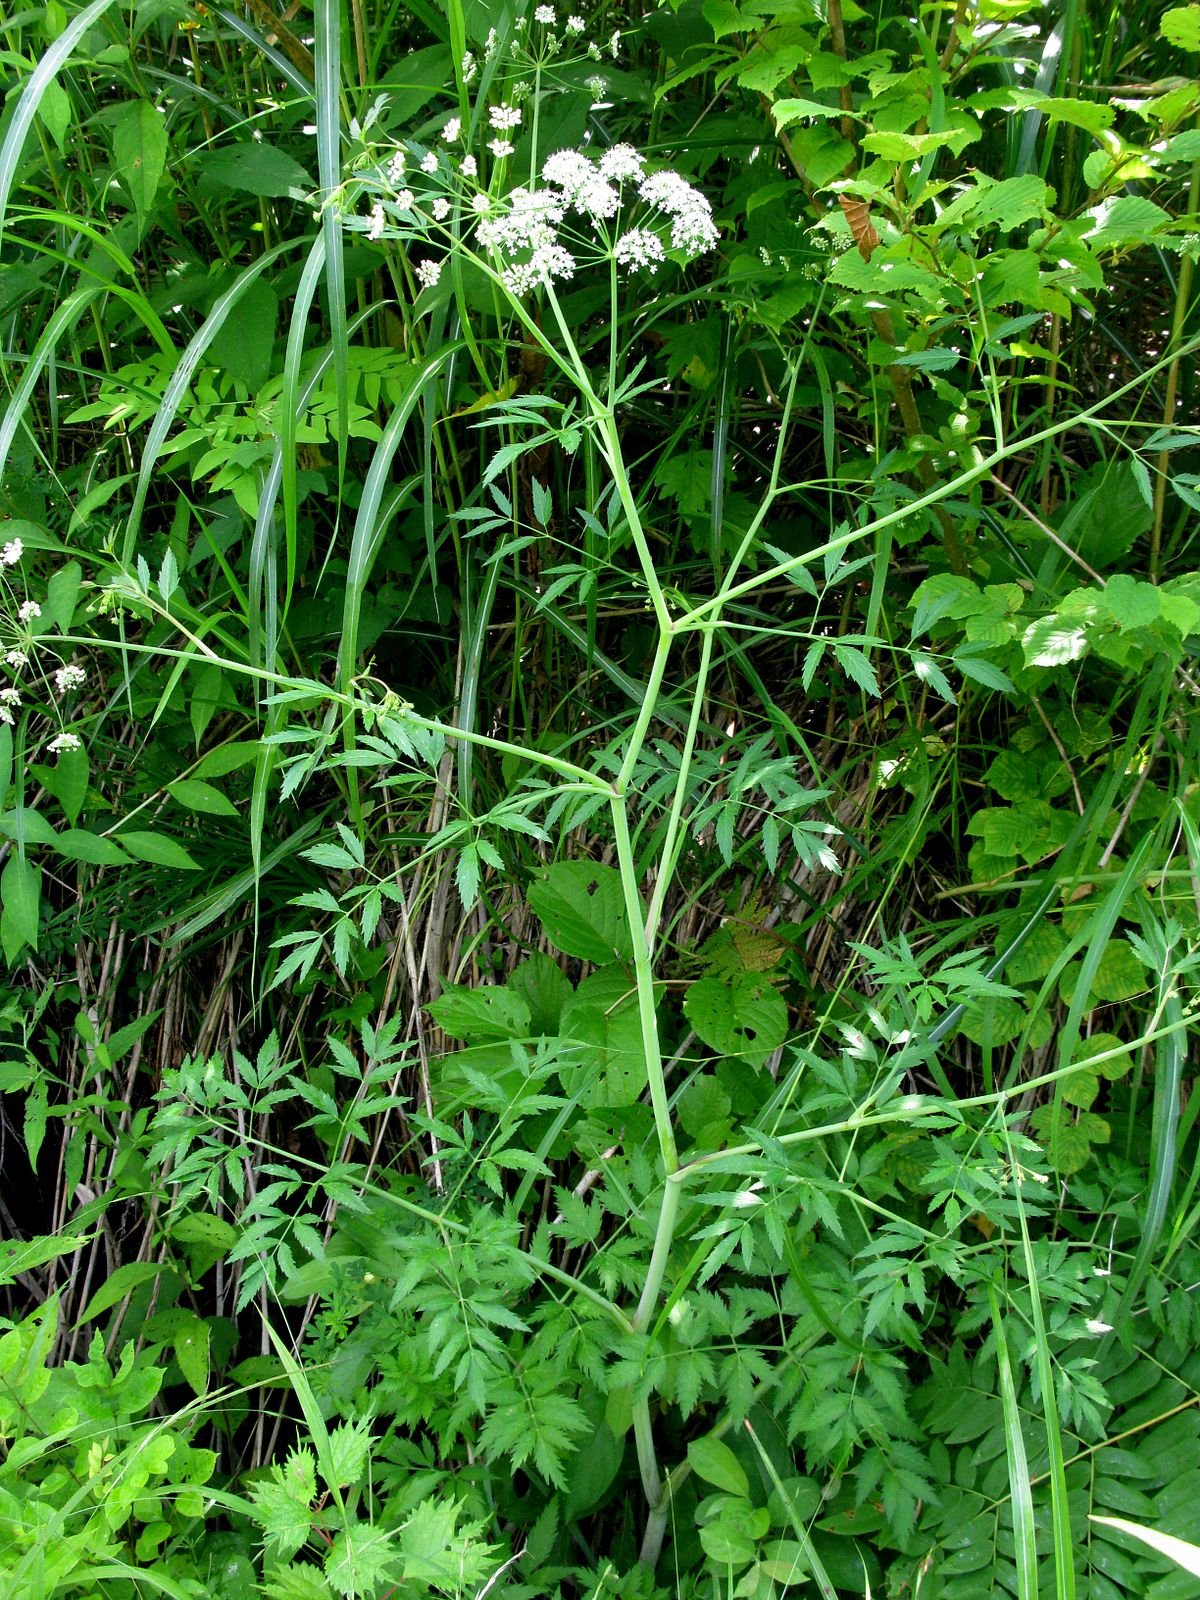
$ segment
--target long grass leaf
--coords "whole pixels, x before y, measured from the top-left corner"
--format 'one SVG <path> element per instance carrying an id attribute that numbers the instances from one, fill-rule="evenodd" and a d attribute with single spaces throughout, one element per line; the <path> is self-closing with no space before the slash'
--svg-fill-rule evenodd
<path id="1" fill-rule="evenodd" d="M 345 477 L 349 400 L 347 310 L 342 227 L 335 196 L 341 182 L 341 122 L 339 108 L 342 7 L 337 0 L 314 0 L 315 45 L 315 120 L 317 132 L 318 177 L 322 200 L 322 226 L 325 242 L 326 282 L 337 401 L 339 486 Z"/>
<path id="2" fill-rule="evenodd" d="M 44 52 L 23 88 L 0 152 L 0 240 L 3 236 L 9 198 L 26 140 L 47 89 L 84 35 L 112 4 L 114 0 L 94 0 L 91 4 L 72 21 Z"/>
<path id="3" fill-rule="evenodd" d="M 995 1288 L 989 1284 L 988 1291 L 992 1317 L 1004 1418 L 1005 1441 L 1014 1524 L 1018 1600 L 1038 1600 L 1038 1564 L 1032 1491 L 1020 1415 L 1003 1320 Z"/>

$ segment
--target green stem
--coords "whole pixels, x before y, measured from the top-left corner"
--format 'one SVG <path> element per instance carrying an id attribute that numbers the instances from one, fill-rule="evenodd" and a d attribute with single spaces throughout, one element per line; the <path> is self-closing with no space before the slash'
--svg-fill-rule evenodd
<path id="1" fill-rule="evenodd" d="M 634 970 L 646 1074 L 660 1151 L 666 1176 L 670 1178 L 678 1169 L 679 1163 L 666 1089 L 658 1031 L 650 947 L 646 937 L 644 912 L 637 884 L 635 863 L 623 795 L 613 794 L 610 801 L 627 922 L 632 937 Z"/>

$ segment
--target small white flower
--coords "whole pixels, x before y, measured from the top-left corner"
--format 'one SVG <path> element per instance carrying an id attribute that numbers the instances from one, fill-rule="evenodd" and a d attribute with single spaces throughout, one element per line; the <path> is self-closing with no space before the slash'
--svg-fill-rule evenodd
<path id="1" fill-rule="evenodd" d="M 461 134 L 462 125 L 460 117 L 453 117 L 445 125 L 441 134 L 442 139 L 448 143 L 457 142 Z"/>
<path id="2" fill-rule="evenodd" d="M 1101 1336 L 1113 1331 L 1112 1326 L 1098 1319 L 1093 1318 L 1089 1318 L 1086 1323 L 1087 1331 L 1094 1336 Z"/>
<path id="3" fill-rule="evenodd" d="M 398 192 L 395 198 L 395 204 L 398 209 L 402 211 L 409 211 L 414 208 L 415 198 L 411 190 L 406 188 Z"/>
<path id="4" fill-rule="evenodd" d="M 569 197 L 573 198 L 583 185 L 593 180 L 595 173 L 592 163 L 582 152 L 571 150 L 561 150 L 549 156 L 543 164 L 542 175 L 545 182 L 563 189 Z"/>
<path id="5" fill-rule="evenodd" d="M 444 197 L 438 197 L 433 201 L 431 209 L 434 220 L 440 222 L 444 221 L 449 214 L 451 209 L 449 201 Z"/>
<path id="6" fill-rule="evenodd" d="M 607 81 L 603 76 L 597 75 L 587 79 L 585 85 L 588 89 L 594 105 L 598 106 L 602 101 L 607 89 Z"/>
<path id="7" fill-rule="evenodd" d="M 489 196 L 481 193 L 472 197 L 471 205 L 472 209 L 477 215 L 486 216 L 490 210 L 491 202 Z"/>
<path id="8" fill-rule="evenodd" d="M 572 14 L 567 18 L 566 25 L 566 32 L 570 35 L 577 35 L 581 34 L 585 31 L 586 25 L 584 18 L 576 14 Z"/>
<path id="9" fill-rule="evenodd" d="M 645 159 L 638 151 L 628 144 L 618 144 L 613 146 L 602 155 L 599 162 L 599 170 L 601 177 L 611 182 L 621 183 L 627 180 L 635 180 L 641 177 Z"/>
<path id="10" fill-rule="evenodd" d="M 382 203 L 377 201 L 372 205 L 366 235 L 369 240 L 377 240 L 382 237 L 386 223 L 386 217 Z"/>
<path id="11" fill-rule="evenodd" d="M 535 7 L 534 20 L 546 26 L 552 26 L 556 20 L 554 8 L 546 4 Z"/>
<path id="12" fill-rule="evenodd" d="M 41 616 L 41 609 L 39 604 L 33 601 L 25 601 L 18 610 L 19 622 L 26 623 Z"/>
<path id="13" fill-rule="evenodd" d="M 10 567 L 16 564 L 20 559 L 23 553 L 23 543 L 19 538 L 5 543 L 0 554 L 0 563 Z"/>
<path id="14" fill-rule="evenodd" d="M 602 55 L 600 47 L 596 42 L 592 41 L 587 44 L 587 55 L 590 60 L 598 61 L 602 59 Z"/>
<path id="15" fill-rule="evenodd" d="M 423 260 L 417 266 L 415 270 L 416 277 L 422 287 L 428 289 L 436 286 L 442 273 L 443 263 L 439 261 L 429 260 Z"/>
<path id="16" fill-rule="evenodd" d="M 489 108 L 489 121 L 491 128 L 498 132 L 510 131 L 520 125 L 522 118 L 521 108 L 502 104 Z"/>
<path id="17" fill-rule="evenodd" d="M 59 734 L 49 742 L 48 749 L 54 753 L 77 750 L 81 748 L 81 740 L 77 735 L 67 732 Z"/>
<path id="18" fill-rule="evenodd" d="M 620 43 L 621 35 L 619 30 L 614 30 L 610 39 L 609 49 L 611 57 L 615 60 L 619 54 Z"/>
<path id="19" fill-rule="evenodd" d="M 487 36 L 484 49 L 485 59 L 490 61 L 499 48 L 500 41 L 498 33 L 495 27 L 491 27 Z"/>
<path id="20" fill-rule="evenodd" d="M 620 207 L 620 193 L 614 186 L 597 176 L 593 176 L 589 181 L 582 185 L 574 197 L 574 204 L 577 209 L 594 220 L 604 220 L 613 217 Z"/>
<path id="21" fill-rule="evenodd" d="M 431 150 L 422 158 L 420 165 L 423 172 L 431 175 L 436 173 L 438 169 L 438 159 L 436 153 Z"/>
<path id="22" fill-rule="evenodd" d="M 406 168 L 406 156 L 404 151 L 398 149 L 390 158 L 387 169 L 388 182 L 394 187 L 398 186 L 402 181 Z"/>
<path id="23" fill-rule="evenodd" d="M 659 236 L 650 229 L 634 228 L 622 235 L 614 249 L 614 259 L 628 271 L 644 269 L 653 274 L 665 259 L 665 248 Z"/>
<path id="24" fill-rule="evenodd" d="M 0 690 L 0 703 L 12 706 L 19 706 L 21 702 L 21 693 L 16 687 L 8 686 Z"/>
<path id="25" fill-rule="evenodd" d="M 472 83 L 477 74 L 477 64 L 472 53 L 468 51 L 463 55 L 461 66 L 463 82 L 468 86 Z"/>
<path id="26" fill-rule="evenodd" d="M 473 155 L 467 154 L 463 159 L 461 163 L 460 169 L 463 176 L 469 178 L 474 178 L 477 174 L 478 169 L 476 159 Z"/>
<path id="27" fill-rule="evenodd" d="M 0 725 L 14 726 L 14 718 L 12 710 L 6 705 L 0 704 Z"/>
<path id="28" fill-rule="evenodd" d="M 83 668 L 75 664 L 68 664 L 58 669 L 55 673 L 55 680 L 57 689 L 60 694 L 64 694 L 83 685 L 86 679 L 86 674 Z"/>
<path id="29" fill-rule="evenodd" d="M 23 650 L 13 649 L 7 652 L 5 658 L 6 663 L 18 671 L 24 670 L 28 663 L 28 656 Z"/>
<path id="30" fill-rule="evenodd" d="M 513 155 L 515 147 L 510 141 L 497 138 L 489 142 L 488 148 L 496 159 L 504 159 Z"/>

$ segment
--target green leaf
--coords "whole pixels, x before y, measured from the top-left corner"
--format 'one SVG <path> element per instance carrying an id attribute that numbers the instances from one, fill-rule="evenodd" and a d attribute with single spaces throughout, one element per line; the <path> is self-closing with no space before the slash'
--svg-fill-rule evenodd
<path id="1" fill-rule="evenodd" d="M 839 108 L 802 98 L 792 98 L 778 101 L 771 107 L 777 130 L 781 130 L 798 121 L 815 118 L 822 120 L 835 118 L 840 115 Z"/>
<path id="2" fill-rule="evenodd" d="M 745 1471 L 731 1449 L 725 1443 L 709 1434 L 688 1444 L 687 1458 L 692 1470 L 705 1482 L 728 1493 L 747 1498 L 749 1494 L 749 1483 Z"/>
<path id="3" fill-rule="evenodd" d="M 212 815 L 237 817 L 241 815 L 237 807 L 217 787 L 198 779 L 179 779 L 167 785 L 168 791 L 177 802 L 191 811 Z"/>
<path id="4" fill-rule="evenodd" d="M 632 959 L 632 949 L 620 876 L 615 868 L 586 862 L 558 862 L 543 871 L 528 892 L 529 906 L 542 922 L 549 940 L 564 954 L 599 964 L 607 964 L 615 959 Z"/>
<path id="5" fill-rule="evenodd" d="M 107 1278 L 92 1297 L 78 1319 L 80 1325 L 92 1320 L 114 1306 L 141 1285 L 151 1282 L 161 1275 L 171 1277 L 175 1275 L 156 1261 L 135 1261 L 116 1268 Z"/>
<path id="6" fill-rule="evenodd" d="M 71 632 L 82 579 L 82 568 L 78 562 L 70 561 L 59 567 L 49 580 L 39 625 L 39 632 L 49 632 L 53 627 L 62 633 Z"/>
<path id="7" fill-rule="evenodd" d="M 125 865 L 132 859 L 112 840 L 98 836 L 88 831 L 72 828 L 60 832 L 56 835 L 53 846 L 56 852 L 67 859 L 94 865 Z"/>
<path id="8" fill-rule="evenodd" d="M 768 1055 L 785 1041 L 788 1026 L 787 1005 L 765 975 L 745 972 L 727 978 L 714 974 L 707 975 L 690 985 L 685 996 L 683 1009 L 689 1023 L 703 1042 L 720 1055 L 739 1058 L 756 1067 L 764 1063 Z"/>
<path id="9" fill-rule="evenodd" d="M 1193 52 L 1200 52 L 1200 5 L 1194 3 L 1183 7 L 1168 9 L 1161 17 L 1159 26 L 1162 37 L 1168 42 L 1182 49 Z"/>
<path id="10" fill-rule="evenodd" d="M 583 981 L 562 1010 L 561 1033 L 564 1049 L 560 1075 L 565 1091 L 586 1107 L 633 1105 L 646 1085 L 645 1057 L 636 992 L 631 978 L 620 966 L 610 966 L 597 971 Z"/>
<path id="11" fill-rule="evenodd" d="M 38 945 L 41 869 L 13 850 L 0 877 L 0 903 L 4 927 L 4 947 L 11 961 L 26 945 L 36 951 Z"/>
<path id="12" fill-rule="evenodd" d="M 210 352 L 217 364 L 254 394 L 262 387 L 270 371 L 279 313 L 278 297 L 269 283 L 260 277 L 249 285 L 230 308 L 224 321 L 211 341 Z"/>
<path id="13" fill-rule="evenodd" d="M 79 1234 L 35 1237 L 27 1241 L 11 1240 L 0 1241 L 0 1284 L 6 1285 L 15 1281 L 18 1274 L 30 1272 L 49 1262 L 74 1253 L 92 1241 L 92 1236 Z"/>
<path id="14" fill-rule="evenodd" d="M 242 141 L 234 145 L 206 151 L 199 167 L 202 186 L 215 185 L 265 198 L 304 197 L 312 192 L 315 186 L 308 172 L 288 154 L 267 142 Z"/>
<path id="15" fill-rule="evenodd" d="M 1172 218 L 1162 207 L 1141 196 L 1122 195 L 1104 200 L 1087 213 L 1094 219 L 1094 228 L 1084 237 L 1092 249 L 1131 246 L 1143 243 L 1171 225 Z"/>
<path id="16" fill-rule="evenodd" d="M 114 124 L 113 147 L 115 172 L 130 194 L 139 223 L 139 231 L 143 231 L 164 171 L 168 146 L 163 116 L 146 100 L 138 100 L 123 106 Z"/>
<path id="17" fill-rule="evenodd" d="M 197 1396 L 201 1397 L 207 1392 L 210 1360 L 210 1327 L 208 1323 L 193 1315 L 176 1334 L 173 1347 L 175 1356 L 185 1380 Z"/>
<path id="18" fill-rule="evenodd" d="M 528 1037 L 530 1033 L 530 1010 L 526 1001 L 508 986 L 480 986 L 476 988 L 451 987 L 430 1003 L 430 1011 L 438 1025 L 453 1038 L 474 1041 Z"/>
<path id="19" fill-rule="evenodd" d="M 511 973 L 506 987 L 523 998 L 529 1009 L 529 1032 L 532 1037 L 553 1036 L 559 1032 L 563 1010 L 573 993 L 570 981 L 556 962 L 547 954 L 538 952 L 519 964 Z"/>
<path id="20" fill-rule="evenodd" d="M 117 835 L 117 842 L 135 859 L 155 865 L 187 871 L 199 870 L 199 865 L 182 845 L 170 837 L 147 831 L 124 831 Z"/>
<path id="21" fill-rule="evenodd" d="M 1069 620 L 1054 612 L 1031 623 L 1022 636 L 1022 646 L 1027 666 L 1050 667 L 1065 665 L 1080 658 L 1088 651 L 1087 631 L 1079 622 Z"/>

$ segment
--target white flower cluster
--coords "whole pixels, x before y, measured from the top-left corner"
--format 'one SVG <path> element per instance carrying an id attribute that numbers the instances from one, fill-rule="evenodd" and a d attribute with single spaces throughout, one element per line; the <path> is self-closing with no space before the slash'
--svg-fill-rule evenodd
<path id="1" fill-rule="evenodd" d="M 68 664 L 56 670 L 54 675 L 57 690 L 61 695 L 82 686 L 86 680 L 86 674 L 83 668 L 75 664 Z"/>
<path id="2" fill-rule="evenodd" d="M 545 188 L 512 190 L 505 209 L 479 223 L 476 237 L 493 256 L 501 258 L 504 282 L 515 295 L 573 276 L 577 265 L 574 234 L 570 250 L 559 237 L 571 212 L 590 224 L 591 238 L 582 234 L 583 241 L 607 251 L 626 272 L 655 271 L 665 260 L 668 247 L 659 231 L 643 217 L 637 225 L 620 228 L 620 223 L 634 211 L 647 208 L 669 222 L 670 246 L 690 259 L 716 246 L 719 236 L 707 199 L 677 173 L 669 170 L 646 174 L 644 157 L 629 144 L 617 144 L 596 158 L 581 150 L 560 150 L 547 158 L 541 170 Z"/>
<path id="3" fill-rule="evenodd" d="M 0 552 L 0 564 L 10 567 L 16 565 L 20 560 L 23 553 L 23 542 L 18 538 L 4 544 L 3 548 Z"/>
<path id="4" fill-rule="evenodd" d="M 81 748 L 81 739 L 76 735 L 69 732 L 62 732 L 50 741 L 47 748 L 54 753 L 60 753 L 66 751 L 74 751 Z"/>
<path id="5" fill-rule="evenodd" d="M 14 687 L 7 687 L 0 690 L 0 724 L 14 726 L 14 712 L 21 706 L 21 698 L 20 691 Z"/>

